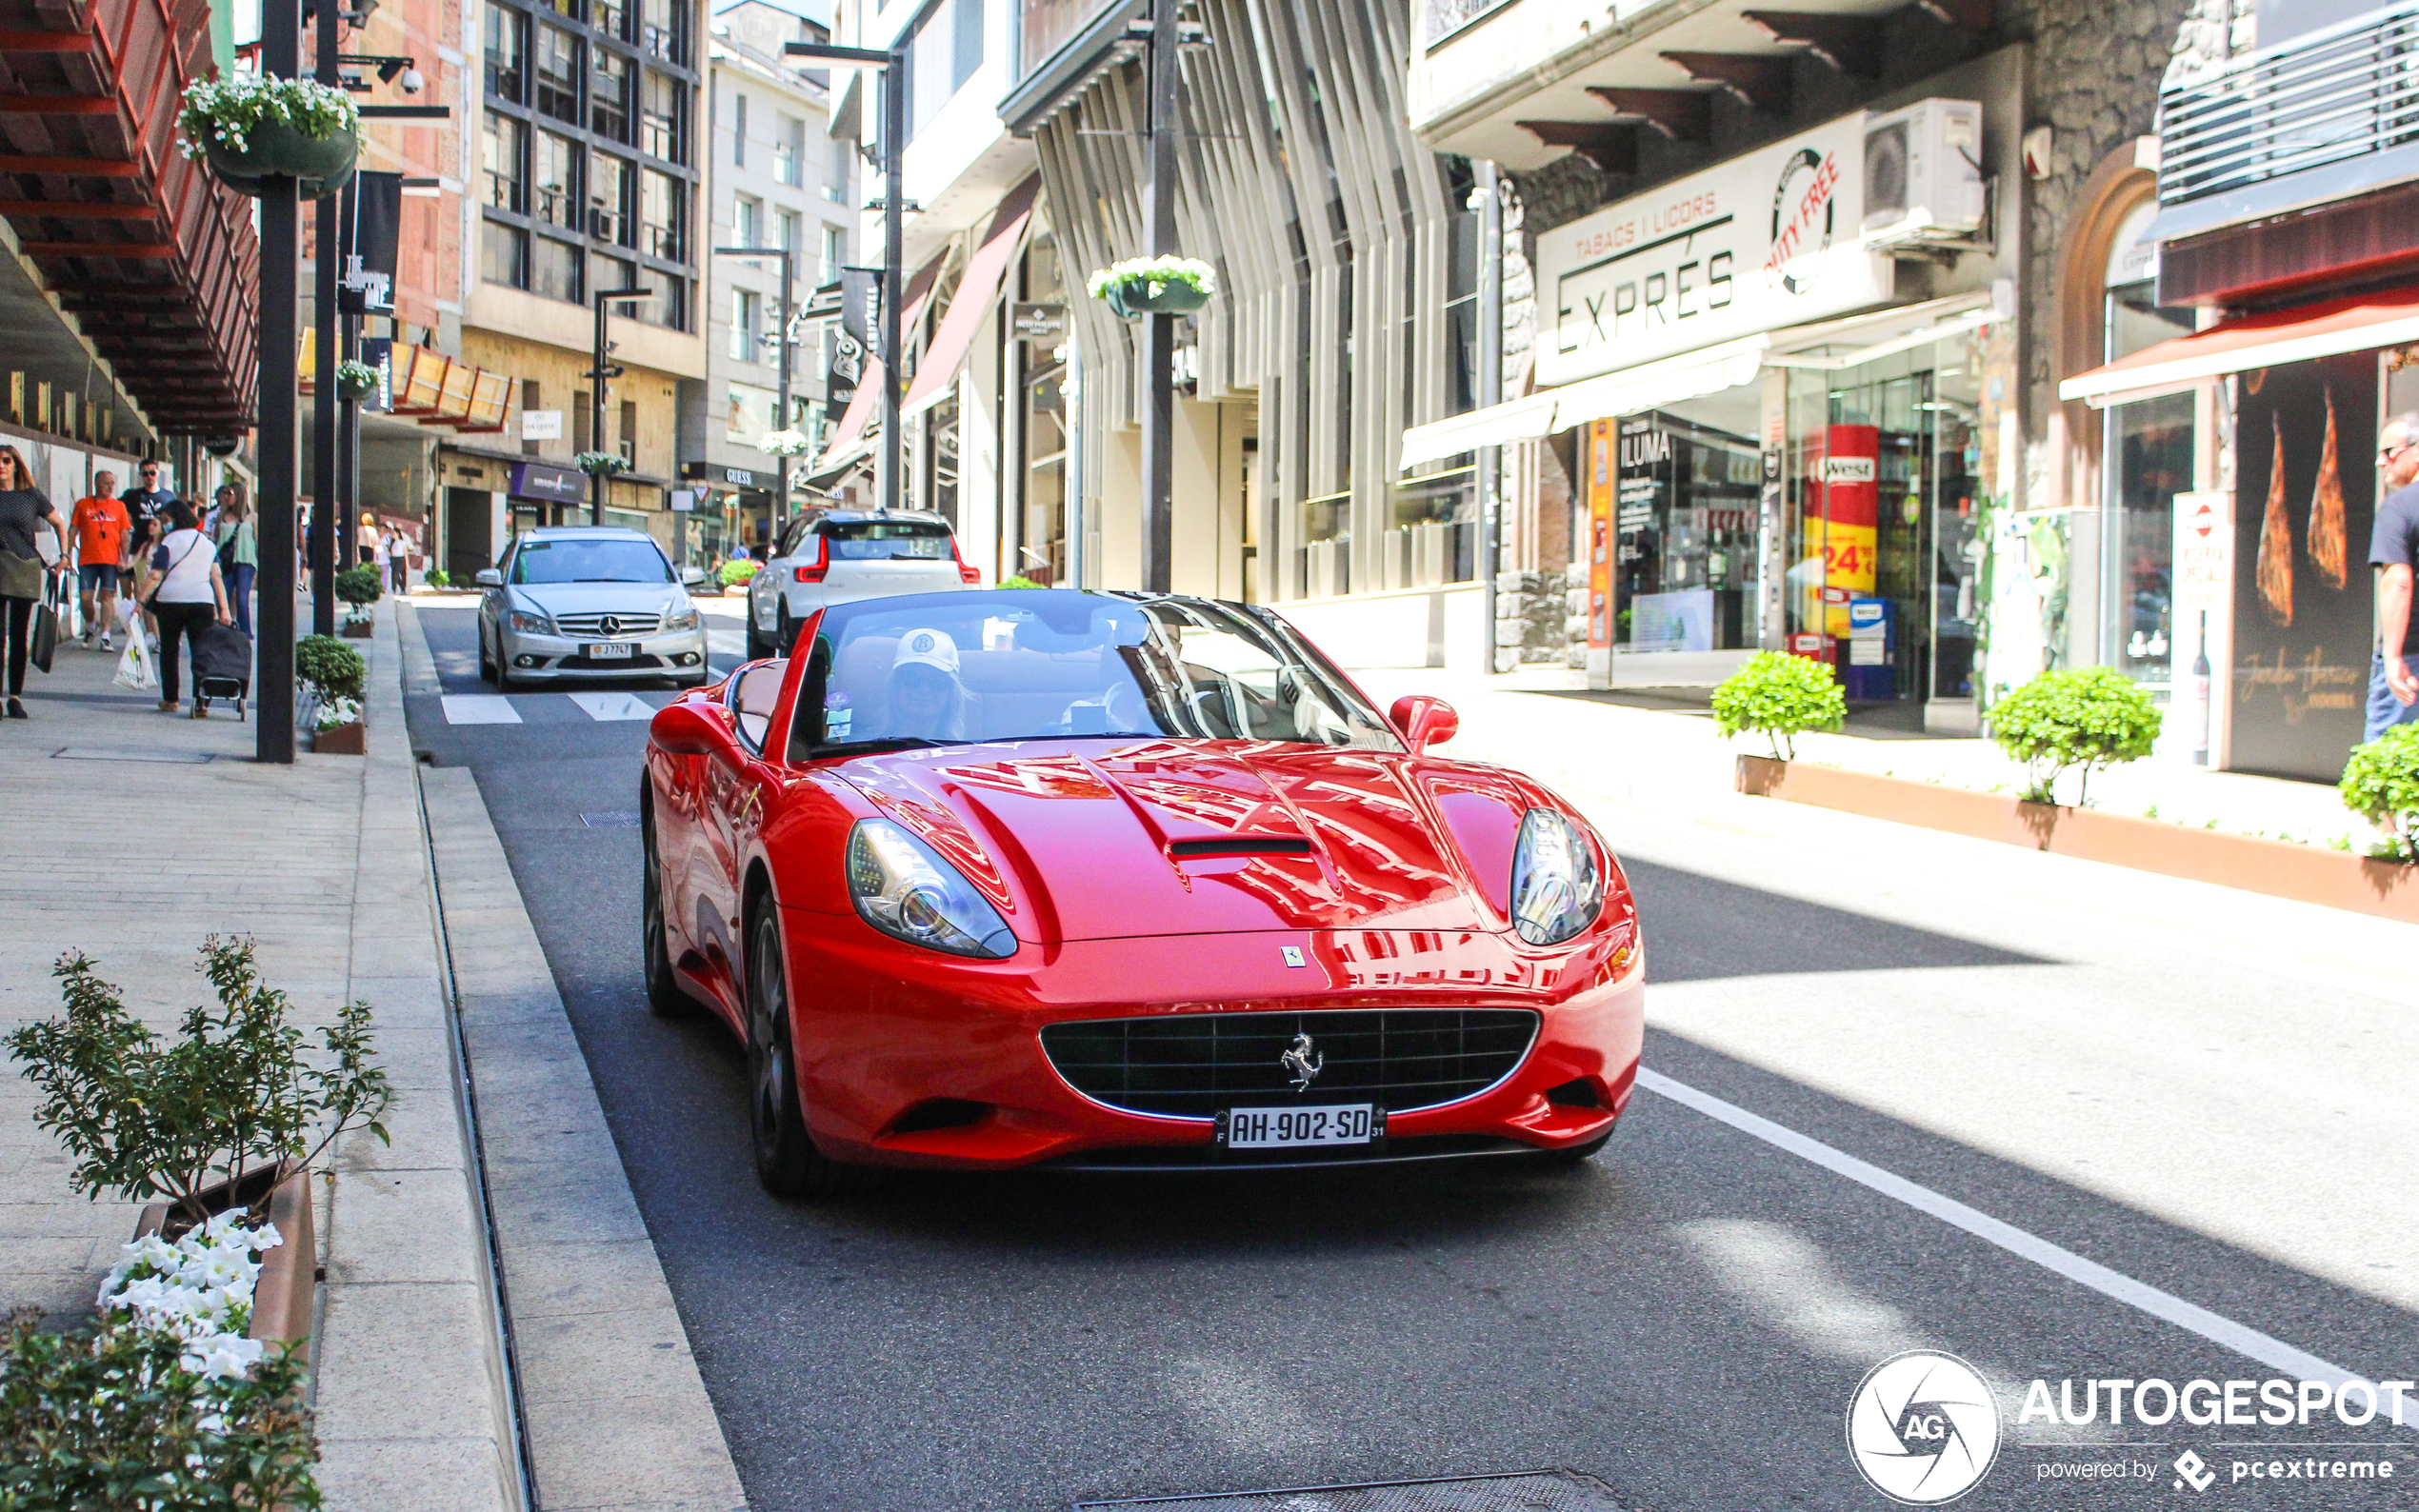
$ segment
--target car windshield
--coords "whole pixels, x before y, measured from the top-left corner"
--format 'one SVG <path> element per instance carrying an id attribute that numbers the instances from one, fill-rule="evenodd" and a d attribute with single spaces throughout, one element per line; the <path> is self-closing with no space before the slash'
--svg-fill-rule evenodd
<path id="1" fill-rule="evenodd" d="M 516 585 L 539 585 L 581 582 L 668 583 L 673 581 L 668 561 L 650 541 L 624 538 L 572 538 L 545 540 L 524 539 L 514 553 L 510 581 Z"/>
<path id="2" fill-rule="evenodd" d="M 826 537 L 831 561 L 945 560 L 951 556 L 950 527 L 937 522 L 892 520 L 868 521 L 832 521 L 825 523 L 818 532 Z"/>
<path id="3" fill-rule="evenodd" d="M 1272 741 L 1386 751 L 1404 749 L 1382 717 L 1289 627 L 1237 606 L 1200 600 L 1046 589 L 952 593 L 865 600 L 826 610 L 816 640 L 803 709 L 823 711 L 820 729 L 801 726 L 792 738 L 817 755 L 859 748 L 1051 737 L 1168 737 Z"/>

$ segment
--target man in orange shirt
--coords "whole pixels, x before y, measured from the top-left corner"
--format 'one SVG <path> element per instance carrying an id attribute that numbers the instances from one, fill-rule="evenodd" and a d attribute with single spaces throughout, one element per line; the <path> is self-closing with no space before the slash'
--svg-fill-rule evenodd
<path id="1" fill-rule="evenodd" d="M 96 494 L 78 500 L 71 514 L 70 527 L 76 538 L 80 600 L 86 625 L 84 645 L 99 649 L 114 650 L 113 632 L 119 571 L 130 527 L 129 513 L 118 496 L 115 476 L 105 469 L 95 474 Z"/>

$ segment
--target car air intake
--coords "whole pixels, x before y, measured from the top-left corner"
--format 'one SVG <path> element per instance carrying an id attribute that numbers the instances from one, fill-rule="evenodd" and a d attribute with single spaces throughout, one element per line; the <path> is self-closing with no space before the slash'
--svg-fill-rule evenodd
<path id="1" fill-rule="evenodd" d="M 1304 837 L 1254 837 L 1229 836 L 1211 839 L 1177 840 L 1170 843 L 1170 853 L 1176 859 L 1216 856 L 1269 854 L 1277 855 L 1307 855 L 1312 852 L 1311 843 Z"/>
<path id="2" fill-rule="evenodd" d="M 1105 1104 L 1142 1113 L 1207 1119 L 1230 1106 L 1369 1101 L 1395 1114 L 1459 1101 L 1495 1084 L 1516 1069 L 1533 1042 L 1540 1020 L 1531 1010 L 1464 1008 L 1174 1014 L 1050 1025 L 1042 1031 L 1042 1044 L 1055 1069 L 1077 1090 Z M 1319 1072 L 1302 1088 L 1286 1058 L 1305 1035 Z"/>

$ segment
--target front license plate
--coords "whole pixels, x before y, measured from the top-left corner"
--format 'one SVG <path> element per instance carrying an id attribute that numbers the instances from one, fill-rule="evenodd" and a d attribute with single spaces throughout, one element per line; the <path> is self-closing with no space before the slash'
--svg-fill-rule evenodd
<path id="1" fill-rule="evenodd" d="M 1383 1133 L 1383 1115 L 1370 1104 L 1329 1104 L 1274 1108 L 1239 1108 L 1229 1111 L 1220 1122 L 1221 1143 L 1228 1148 L 1246 1149 L 1367 1144 Z"/>
<path id="2" fill-rule="evenodd" d="M 583 647 L 585 655 L 591 660 L 629 659 L 634 657 L 635 646 L 630 643 L 589 644 Z"/>

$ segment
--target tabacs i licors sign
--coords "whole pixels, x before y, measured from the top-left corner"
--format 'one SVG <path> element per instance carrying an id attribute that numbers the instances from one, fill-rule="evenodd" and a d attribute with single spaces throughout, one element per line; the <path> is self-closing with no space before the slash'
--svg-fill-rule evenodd
<path id="1" fill-rule="evenodd" d="M 1635 197 L 1538 236 L 1538 263 L 1549 327 L 1539 343 L 1538 380 L 1558 385 L 1727 341 L 1888 302 L 1892 296 L 1893 262 L 1862 248 L 1864 114 L 1858 112 Z"/>

